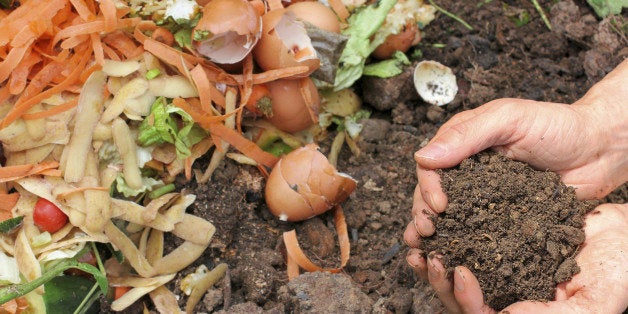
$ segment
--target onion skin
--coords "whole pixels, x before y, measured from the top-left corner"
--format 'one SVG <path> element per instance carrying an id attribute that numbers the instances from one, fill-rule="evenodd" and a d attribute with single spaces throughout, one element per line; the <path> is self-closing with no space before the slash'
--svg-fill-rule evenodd
<path id="1" fill-rule="evenodd" d="M 408 51 L 410 47 L 416 44 L 420 41 L 420 32 L 416 23 L 410 22 L 405 25 L 403 30 L 397 34 L 392 34 L 386 37 L 386 40 L 382 44 L 378 46 L 372 54 L 376 58 L 382 60 L 391 58 L 391 57 L 395 51 L 400 51 L 404 53 Z"/>
<path id="2" fill-rule="evenodd" d="M 267 181 L 265 191 L 265 199 L 270 211 L 284 221 L 302 221 L 324 213 L 347 199 L 357 186 L 357 182 L 348 175 L 340 173 L 332 166 L 324 155 L 318 150 L 318 146 L 314 144 L 309 144 L 291 152 L 278 161 L 274 167 Z"/>
<path id="3" fill-rule="evenodd" d="M 305 129 L 316 123 L 320 104 L 320 97 L 315 85 L 310 78 L 303 78 L 299 80 L 281 79 L 266 83 L 266 86 L 270 92 L 272 107 L 272 116 L 267 119 L 280 130 L 291 133 L 297 132 Z M 310 103 L 305 98 L 301 90 L 301 86 L 305 87 L 311 96 Z"/>

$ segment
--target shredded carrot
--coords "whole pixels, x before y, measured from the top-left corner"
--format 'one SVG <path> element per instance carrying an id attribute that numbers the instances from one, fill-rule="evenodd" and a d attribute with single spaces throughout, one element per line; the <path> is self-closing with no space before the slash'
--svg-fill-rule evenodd
<path id="1" fill-rule="evenodd" d="M 25 297 L 18 297 L 0 305 L 0 313 L 16 314 L 23 313 L 29 306 L 29 304 Z"/>
<path id="2" fill-rule="evenodd" d="M 341 0 L 329 0 L 328 2 L 330 6 L 342 22 L 345 22 L 346 20 L 350 15 L 350 14 L 346 7 L 342 2 Z"/>
<path id="3" fill-rule="evenodd" d="M 37 20 L 32 22 L 26 27 L 22 28 L 13 38 L 10 44 L 13 47 L 20 47 L 28 44 L 52 28 L 52 20 Z"/>
<path id="4" fill-rule="evenodd" d="M 8 212 L 10 216 L 10 210 L 14 207 L 18 200 L 20 196 L 19 193 L 1 193 L 0 196 L 0 213 L 4 212 Z M 5 220 L 1 218 L 0 216 L 0 220 Z"/>
<path id="5" fill-rule="evenodd" d="M 305 66 L 293 66 L 295 67 L 290 67 L 272 70 L 267 71 L 260 73 L 253 74 L 253 84 L 258 84 L 267 83 L 278 79 L 290 77 L 297 75 L 301 75 L 309 71 L 309 67 Z M 245 78 L 243 75 L 233 75 L 233 77 L 238 84 L 244 84 Z"/>
<path id="6" fill-rule="evenodd" d="M 131 290 L 131 287 L 127 286 L 118 286 L 114 288 L 114 299 L 116 300 L 120 298 L 125 294 Z"/>
<path id="7" fill-rule="evenodd" d="M 261 99 L 265 97 L 270 98 L 270 90 L 263 84 L 258 84 L 252 86 L 252 92 L 245 106 L 249 110 L 257 115 L 262 115 L 262 113 L 257 106 L 257 104 Z"/>
<path id="8" fill-rule="evenodd" d="M 296 264 L 307 271 L 311 272 L 316 271 L 325 271 L 333 273 L 339 273 L 346 265 L 350 256 L 350 245 L 345 217 L 341 206 L 336 204 L 334 211 L 334 221 L 340 249 L 340 266 L 337 268 L 332 268 L 324 269 L 319 266 L 314 264 L 305 254 L 299 246 L 295 230 L 288 231 L 283 233 L 283 240 L 286 247 L 286 251 L 289 258 L 289 279 L 293 279 L 295 275 L 298 276 L 298 269 L 294 264 L 290 265 L 292 263 Z"/>
<path id="9" fill-rule="evenodd" d="M 212 106 L 211 91 L 210 85 L 212 85 L 208 79 L 201 65 L 198 65 L 190 71 L 190 75 L 195 85 L 198 92 L 201 106 L 201 109 L 207 113 L 217 112 L 215 108 Z"/>
<path id="10" fill-rule="evenodd" d="M 4 105 L 4 103 L 7 99 L 8 100 L 11 95 L 9 88 L 10 87 L 6 85 L 1 87 L 0 88 L 0 105 Z"/>
<path id="11" fill-rule="evenodd" d="M 93 9 L 89 7 L 88 7 L 87 3 L 82 0 L 70 0 L 70 1 L 81 18 L 85 21 L 90 21 L 94 19 L 95 19 L 95 13 Z"/>
<path id="12" fill-rule="evenodd" d="M 318 123 L 318 114 L 317 105 L 319 104 L 314 103 L 314 99 L 309 86 L 310 78 L 302 78 L 299 83 L 299 91 L 306 105 L 306 107 L 311 118 L 314 123 Z"/>
<path id="13" fill-rule="evenodd" d="M 100 0 L 100 10 L 104 17 L 105 29 L 104 27 L 105 32 L 111 32 L 116 30 L 118 21 L 115 3 L 111 0 Z"/>
<path id="14" fill-rule="evenodd" d="M 22 117 L 25 120 L 31 120 L 45 118 L 53 116 L 71 109 L 78 105 L 78 97 L 75 98 L 62 104 L 58 105 L 47 110 L 34 113 L 27 114 L 23 114 Z"/>
<path id="15" fill-rule="evenodd" d="M 175 106 L 182 109 L 192 116 L 193 120 L 200 126 L 205 129 L 209 129 L 211 125 L 225 120 L 228 115 L 219 116 L 215 116 L 210 113 L 204 111 L 198 106 L 194 106 L 185 100 L 181 98 L 175 98 L 172 102 Z"/>
<path id="16" fill-rule="evenodd" d="M 191 180 L 192 176 L 192 166 L 194 159 L 191 157 L 189 157 L 185 159 L 184 164 L 184 171 L 185 177 L 188 181 Z"/>
<path id="17" fill-rule="evenodd" d="M 125 58 L 129 59 L 134 58 L 138 56 L 143 52 L 143 48 L 138 46 L 130 37 L 122 32 L 118 31 L 113 33 L 108 34 L 103 38 L 103 42 L 112 48 L 113 48 L 122 54 Z"/>
<path id="18" fill-rule="evenodd" d="M 258 163 L 267 167 L 272 168 L 278 160 L 277 157 L 264 151 L 253 142 L 244 137 L 241 133 L 239 133 L 234 130 L 229 128 L 222 124 L 218 124 L 214 123 L 209 126 L 209 131 L 223 140 L 233 146 L 246 156 L 253 159 Z"/>
<path id="19" fill-rule="evenodd" d="M 0 46 L 4 46 L 10 42 L 12 38 L 24 28 L 29 28 L 32 22 L 40 20 L 52 20 L 56 13 L 64 7 L 67 1 L 68 0 L 52 0 L 44 2 L 34 1 L 26 1 L 5 18 L 0 21 Z"/>
<path id="20" fill-rule="evenodd" d="M 42 73 L 46 76 L 37 84 L 33 84 L 38 81 L 34 78 L 24 92 L 10 112 L 3 119 L 0 124 L 0 128 L 4 128 L 20 117 L 34 105 L 64 90 L 72 84 L 76 82 L 90 57 L 91 57 L 91 47 L 87 47 L 87 49 L 81 54 L 76 55 L 75 58 L 78 59 L 78 64 L 73 64 L 75 67 L 65 80 L 61 83 L 41 93 L 46 84 L 59 74 L 64 67 L 58 65 L 51 70 L 50 72 L 43 69 L 38 73 L 38 75 Z M 32 92 L 28 90 L 32 87 Z M 52 63 L 48 65 L 56 65 Z"/>
<path id="21" fill-rule="evenodd" d="M 37 53 L 30 52 L 20 63 L 13 71 L 9 80 L 9 86 L 11 94 L 16 95 L 22 92 L 26 85 L 29 73 L 31 67 L 43 60 L 42 59 L 41 56 Z"/>
<path id="22" fill-rule="evenodd" d="M 0 182 L 7 182 L 32 175 L 39 174 L 48 170 L 57 168 L 59 165 L 59 163 L 55 161 L 50 161 L 48 162 L 44 162 L 37 164 L 20 165 L 12 166 L 0 167 Z"/>
<path id="23" fill-rule="evenodd" d="M 102 65 L 98 64 L 94 64 L 81 73 L 79 80 L 81 82 L 85 82 L 90 75 L 94 72 L 99 70 L 102 69 Z"/>
<path id="24" fill-rule="evenodd" d="M 174 36 L 170 31 L 165 28 L 161 27 L 157 27 L 153 32 L 151 36 L 151 38 L 160 42 L 166 45 L 171 46 L 174 44 Z"/>
<path id="25" fill-rule="evenodd" d="M 173 48 L 165 45 L 162 43 L 150 38 L 146 38 L 144 42 L 144 49 L 145 49 L 166 63 L 173 66 L 178 69 L 180 73 L 187 73 L 192 66 L 190 62 L 185 60 L 184 53 Z"/>
<path id="26" fill-rule="evenodd" d="M 0 83 L 4 82 L 8 78 L 11 73 L 19 64 L 30 49 L 31 48 L 27 45 L 21 47 L 13 48 L 10 50 L 6 58 L 0 64 Z"/>
<path id="27" fill-rule="evenodd" d="M 94 54 L 95 59 L 98 64 L 103 65 L 104 63 L 104 51 L 102 42 L 99 34 L 93 33 L 89 35 L 92 43 L 92 47 Z"/>

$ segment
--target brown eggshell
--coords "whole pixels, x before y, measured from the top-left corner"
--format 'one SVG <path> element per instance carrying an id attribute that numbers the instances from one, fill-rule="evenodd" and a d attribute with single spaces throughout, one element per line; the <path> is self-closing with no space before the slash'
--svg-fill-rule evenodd
<path id="1" fill-rule="evenodd" d="M 313 125 L 316 121 L 320 104 L 320 97 L 316 88 L 310 78 L 303 78 L 299 80 L 293 80 L 283 79 L 270 82 L 266 84 L 271 94 L 271 98 L 273 115 L 267 118 L 271 123 L 281 130 L 292 133 L 303 130 Z M 313 116 L 308 109 L 308 104 L 301 92 L 300 87 L 304 83 L 311 96 L 311 109 L 315 116 Z"/>
<path id="2" fill-rule="evenodd" d="M 262 32 L 261 37 L 253 51 L 254 58 L 257 64 L 265 71 L 298 66 L 308 66 L 308 72 L 293 77 L 298 78 L 306 77 L 320 67 L 320 62 L 306 32 L 302 22 L 298 21 L 294 13 L 290 12 L 285 9 L 278 9 L 266 13 L 262 18 Z M 280 37 L 278 33 L 287 32 L 291 34 L 291 38 L 298 38 L 298 45 L 292 44 L 289 48 Z M 278 30 L 277 28 L 283 18 L 289 25 Z"/>
<path id="3" fill-rule="evenodd" d="M 265 198 L 269 210 L 276 216 L 285 221 L 296 221 L 305 219 L 309 216 L 315 216 L 310 206 L 306 201 L 304 197 L 299 194 L 285 179 L 282 174 L 281 165 L 282 161 L 280 160 L 275 166 L 268 178 L 266 183 Z"/>
<path id="4" fill-rule="evenodd" d="M 266 183 L 265 198 L 270 211 L 282 220 L 293 221 L 301 221 L 322 214 L 345 200 L 356 187 L 356 181 L 347 175 L 341 174 L 332 166 L 324 155 L 320 152 L 315 144 L 309 144 L 304 147 L 299 148 L 284 156 L 274 167 Z"/>
<path id="5" fill-rule="evenodd" d="M 375 58 L 382 59 L 389 59 L 395 51 L 400 51 L 405 53 L 414 44 L 418 43 L 417 36 L 421 32 L 419 32 L 417 24 L 413 22 L 409 22 L 404 28 L 404 30 L 397 34 L 393 34 L 389 35 L 383 43 L 375 49 L 375 50 L 372 54 Z"/>
<path id="6" fill-rule="evenodd" d="M 287 10 L 293 12 L 297 18 L 310 23 L 321 29 L 336 33 L 340 33 L 340 23 L 335 13 L 331 9 L 320 2 L 316 1 L 307 1 L 305 2 L 298 2 L 287 7 Z"/>
<path id="7" fill-rule="evenodd" d="M 213 0 L 206 5 L 203 9 L 203 14 L 197 25 L 193 30 L 193 34 L 200 31 L 209 32 L 208 37 L 199 41 L 193 40 L 193 45 L 198 53 L 208 58 L 212 61 L 221 64 L 236 64 L 245 58 L 251 51 L 261 36 L 261 18 L 253 6 L 247 0 Z"/>
<path id="8" fill-rule="evenodd" d="M 259 30 L 260 18 L 253 6 L 247 0 L 213 0 L 203 7 L 203 14 L 195 29 L 209 31 L 214 34 L 224 33 L 232 30 L 241 35 L 252 34 Z"/>

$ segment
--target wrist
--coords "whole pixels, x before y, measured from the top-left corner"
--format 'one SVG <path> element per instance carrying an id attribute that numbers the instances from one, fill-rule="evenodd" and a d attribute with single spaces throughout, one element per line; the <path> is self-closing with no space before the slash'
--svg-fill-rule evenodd
<path id="1" fill-rule="evenodd" d="M 587 129 L 594 133 L 591 138 L 595 139 L 595 143 L 585 143 L 585 145 L 594 145 L 597 149 L 599 161 L 604 165 L 605 173 L 607 180 L 606 185 L 613 189 L 619 186 L 628 180 L 628 84 L 624 83 L 628 75 L 628 61 L 625 61 L 601 81 L 593 86 L 580 100 L 573 104 L 573 108 L 583 116 Z"/>

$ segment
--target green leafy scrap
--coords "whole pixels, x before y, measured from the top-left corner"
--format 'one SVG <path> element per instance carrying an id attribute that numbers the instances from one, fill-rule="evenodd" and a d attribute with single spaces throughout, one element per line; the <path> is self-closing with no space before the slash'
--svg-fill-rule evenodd
<path id="1" fill-rule="evenodd" d="M 16 217 L 10 218 L 0 222 L 0 233 L 9 233 L 15 229 L 16 228 L 20 226 L 23 220 L 24 216 L 20 216 Z"/>
<path id="2" fill-rule="evenodd" d="M 191 147 L 207 136 L 206 131 L 199 127 L 188 113 L 181 109 L 167 102 L 165 97 L 159 97 L 152 105 L 150 114 L 143 120 L 139 128 L 138 142 L 143 146 L 159 145 L 167 143 L 174 144 L 178 159 L 184 159 L 191 156 Z"/>
<path id="3" fill-rule="evenodd" d="M 375 63 L 370 64 L 365 66 L 363 73 L 363 75 L 380 77 L 381 78 L 387 78 L 395 76 L 401 74 L 403 71 L 403 65 L 410 65 L 410 61 L 404 53 L 400 51 L 395 51 L 391 59 L 386 60 Z"/>
<path id="4" fill-rule="evenodd" d="M 60 260 L 53 264 L 52 266 L 45 269 L 41 276 L 29 282 L 17 284 L 13 284 L 0 287 L 0 305 L 11 300 L 25 295 L 38 287 L 47 283 L 63 273 L 66 270 L 73 268 L 80 270 L 92 275 L 96 281 L 102 293 L 106 295 L 108 290 L 108 282 L 106 276 L 97 268 L 89 264 L 80 262 L 78 261 L 77 257 Z M 77 256 L 81 256 L 80 252 Z"/>
<path id="5" fill-rule="evenodd" d="M 381 42 L 376 42 L 371 40 L 371 36 L 374 35 L 384 22 L 388 13 L 398 1 L 396 0 L 380 0 L 369 5 L 363 6 L 356 10 L 348 19 L 349 27 L 344 30 L 343 34 L 350 36 L 339 60 L 339 68 L 337 69 L 334 86 L 334 90 L 340 90 L 352 86 L 355 81 L 359 79 L 362 75 L 366 60 L 369 56 Z"/>
<path id="6" fill-rule="evenodd" d="M 588 3 L 594 10 L 599 17 L 603 18 L 609 15 L 621 14 L 622 8 L 628 8 L 628 0 L 587 0 Z"/>

